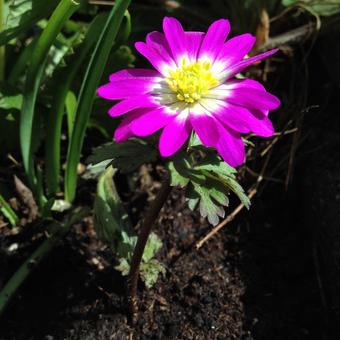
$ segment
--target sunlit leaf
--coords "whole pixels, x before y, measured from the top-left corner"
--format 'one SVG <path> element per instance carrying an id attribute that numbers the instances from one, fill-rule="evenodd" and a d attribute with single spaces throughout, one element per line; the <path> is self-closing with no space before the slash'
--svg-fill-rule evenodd
<path id="1" fill-rule="evenodd" d="M 0 45 L 6 44 L 9 41 L 17 36 L 21 33 L 26 31 L 30 28 L 37 22 L 41 19 L 50 15 L 50 14 L 60 1 L 58 0 L 15 0 L 11 0 L 6 3 L 5 21 L 5 25 L 6 29 L 0 33 Z"/>

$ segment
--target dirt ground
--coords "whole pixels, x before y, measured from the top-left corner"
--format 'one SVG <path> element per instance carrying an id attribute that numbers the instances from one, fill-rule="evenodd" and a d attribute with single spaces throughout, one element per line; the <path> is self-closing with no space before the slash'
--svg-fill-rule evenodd
<path id="1" fill-rule="evenodd" d="M 57 248 L 29 278 L 11 305 L 2 321 L 1 339 L 210 339 L 331 339 L 330 329 L 325 327 L 327 322 L 317 279 L 312 238 L 308 234 L 308 225 L 303 223 L 302 208 L 299 198 L 302 194 L 298 186 L 287 195 L 279 185 L 271 185 L 254 203 L 253 209 L 238 216 L 236 220 L 197 251 L 194 245 L 196 240 L 211 228 L 187 209 L 181 191 L 174 191 L 163 212 L 155 230 L 165 243 L 158 257 L 166 266 L 167 272 L 151 290 L 140 287 L 141 311 L 137 326 L 133 330 L 127 323 L 124 297 L 124 279 L 113 268 L 114 259 L 109 250 L 94 237 L 91 218 L 76 226 L 63 244 Z M 19 255 L 4 255 L 7 247 L 15 241 L 13 237 L 2 240 L 2 260 L 7 276 L 33 246 L 29 244 L 20 248 Z"/>

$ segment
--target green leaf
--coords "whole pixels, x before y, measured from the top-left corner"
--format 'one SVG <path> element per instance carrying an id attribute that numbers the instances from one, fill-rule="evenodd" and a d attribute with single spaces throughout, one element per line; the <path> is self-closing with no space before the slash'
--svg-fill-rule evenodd
<path id="1" fill-rule="evenodd" d="M 87 159 L 87 163 L 94 165 L 107 160 L 111 160 L 110 164 L 115 168 L 119 169 L 123 172 L 130 172 L 135 170 L 142 164 L 155 161 L 157 158 L 157 150 L 151 147 L 142 140 L 132 139 L 118 144 L 116 143 L 109 143 L 102 146 L 94 150 L 93 154 Z"/>
<path id="2" fill-rule="evenodd" d="M 237 181 L 235 178 L 227 176 L 221 175 L 223 176 L 219 176 L 219 179 L 221 183 L 222 183 L 228 188 L 236 194 L 240 200 L 245 206 L 248 210 L 249 208 L 251 203 L 248 197 L 245 193 L 242 187 Z"/>
<path id="3" fill-rule="evenodd" d="M 39 39 L 35 38 L 28 45 L 24 45 L 22 49 L 21 48 L 20 53 L 15 63 L 8 76 L 7 80 L 9 85 L 17 87 L 19 82 L 23 81 L 24 76 L 25 74 L 25 70 L 29 62 L 37 41 Z"/>
<path id="4" fill-rule="evenodd" d="M 65 178 L 65 196 L 68 201 L 72 202 L 75 196 L 77 177 L 77 168 L 80 158 L 84 138 L 95 95 L 95 91 L 98 86 L 106 64 L 113 43 L 116 37 L 125 12 L 130 4 L 130 0 L 117 0 L 107 19 L 103 30 L 99 38 L 90 60 L 83 80 L 78 98 L 78 103 L 75 118 L 74 128 L 68 150 L 67 156 Z"/>
<path id="5" fill-rule="evenodd" d="M 26 32 L 32 25 L 50 14 L 58 4 L 59 0 L 10 0 L 7 4 L 7 14 L 5 17 L 5 23 L 6 29 L 0 33 L 0 45 L 3 45 L 23 32 Z"/>
<path id="6" fill-rule="evenodd" d="M 179 162 L 170 161 L 167 166 L 168 170 L 170 174 L 171 182 L 171 186 L 178 186 L 182 187 L 186 186 L 189 182 L 190 181 L 187 169 L 182 167 L 177 163 Z"/>
<path id="7" fill-rule="evenodd" d="M 31 187 L 39 201 L 39 205 L 42 207 L 45 201 L 42 190 L 39 185 L 36 176 L 33 157 L 33 151 L 32 147 L 34 135 L 33 129 L 35 114 L 35 105 L 47 54 L 50 48 L 61 29 L 63 25 L 66 21 L 78 7 L 79 5 L 72 0 L 61 0 L 48 22 L 46 27 L 39 38 L 34 48 L 27 74 L 24 93 L 20 124 L 20 141 L 24 168 Z"/>
<path id="8" fill-rule="evenodd" d="M 6 96 L 1 93 L 0 94 L 0 108 L 8 110 L 11 109 L 15 109 L 19 110 L 21 109 L 23 96 L 20 94 L 10 96 Z"/>
<path id="9" fill-rule="evenodd" d="M 47 133 L 49 137 L 46 142 L 45 160 L 46 164 L 46 172 L 45 172 L 47 191 L 48 195 L 54 195 L 59 191 L 60 173 L 61 164 L 60 163 L 60 152 L 61 134 L 64 111 L 66 106 L 68 134 L 70 140 L 74 124 L 74 118 L 76 107 L 76 97 L 70 90 L 73 81 L 86 57 L 96 42 L 104 26 L 106 14 L 102 14 L 95 17 L 89 26 L 82 44 L 77 47 L 75 53 L 68 58 L 67 62 L 67 66 L 57 71 L 55 77 L 59 80 L 53 90 L 53 96 L 52 105 L 49 114 L 49 118 L 47 122 Z"/>
<path id="10" fill-rule="evenodd" d="M 219 158 L 214 155 L 210 154 L 204 158 L 204 160 L 197 165 L 195 167 L 196 170 L 205 170 L 219 173 L 225 175 L 231 175 L 237 173 L 236 169 L 233 168 Z"/>
<path id="11" fill-rule="evenodd" d="M 224 207 L 229 205 L 229 199 L 228 195 L 231 190 L 236 194 L 244 205 L 249 208 L 250 202 L 242 187 L 238 183 L 236 177 L 236 170 L 230 166 L 209 149 L 204 149 L 205 154 L 203 160 L 197 162 L 193 154 L 190 158 L 184 153 L 179 153 L 167 164 L 171 179 L 171 185 L 183 186 L 188 185 L 186 193 L 189 208 L 193 210 L 198 206 L 202 217 L 206 217 L 210 223 L 214 225 L 218 223 L 220 217 L 224 217 Z"/>
<path id="12" fill-rule="evenodd" d="M 65 102 L 66 114 L 67 118 L 68 136 L 69 140 L 71 137 L 73 128 L 74 118 L 77 103 L 77 99 L 73 91 L 68 91 L 66 97 Z"/>
<path id="13" fill-rule="evenodd" d="M 161 247 L 162 243 L 158 236 L 154 233 L 151 233 L 149 237 L 146 245 L 144 251 L 140 268 L 140 275 L 142 280 L 145 284 L 147 288 L 151 288 L 156 282 L 158 278 L 159 274 L 165 274 L 165 269 L 163 265 L 158 261 L 154 258 L 156 254 Z M 129 274 L 131 260 L 134 248 L 137 241 L 137 236 L 130 236 L 124 232 L 124 238 L 119 244 L 117 250 L 117 255 L 119 258 L 119 264 L 114 268 L 120 271 L 125 276 Z"/>
<path id="14" fill-rule="evenodd" d="M 285 6 L 289 6 L 300 5 L 304 6 L 308 9 L 310 9 L 312 13 L 313 12 L 321 16 L 329 16 L 334 15 L 340 12 L 340 2 L 337 0 L 282 0 L 282 4 Z"/>
<path id="15" fill-rule="evenodd" d="M 165 275 L 166 271 L 164 267 L 159 261 L 155 260 L 152 260 L 148 262 L 142 262 L 140 268 L 140 275 L 147 288 L 151 288 L 157 281 L 159 274 L 161 274 Z"/>
<path id="16" fill-rule="evenodd" d="M 104 242 L 108 244 L 115 253 L 118 259 L 119 264 L 115 268 L 123 273 L 121 275 L 128 275 L 130 269 L 130 265 L 133 253 L 138 237 L 132 234 L 131 223 L 127 214 L 124 209 L 114 184 L 113 177 L 116 170 L 110 166 L 102 174 L 99 178 L 97 188 L 97 193 L 94 206 L 95 218 L 95 229 L 99 238 Z M 155 233 L 151 233 L 146 244 L 142 258 L 140 271 L 141 277 L 147 287 L 151 287 L 156 281 L 159 273 L 164 273 L 165 269 L 158 261 L 154 260 L 155 255 L 162 246 L 162 242 Z"/>
<path id="17" fill-rule="evenodd" d="M 162 246 L 162 242 L 158 236 L 154 233 L 151 233 L 149 237 L 146 245 L 144 251 L 143 255 L 142 260 L 147 263 L 148 262 L 152 259 L 161 247 Z"/>
<path id="18" fill-rule="evenodd" d="M 0 193 L 0 210 L 5 217 L 7 218 L 10 223 L 12 227 L 15 227 L 18 221 L 18 217 L 14 211 L 11 207 L 6 201 Z"/>
<path id="19" fill-rule="evenodd" d="M 116 266 L 115 267 L 116 270 L 120 271 L 123 276 L 127 276 L 129 273 L 130 269 L 130 265 L 127 259 L 125 258 L 120 258 L 119 260 L 119 264 Z"/>
<path id="20" fill-rule="evenodd" d="M 52 77 L 55 70 L 59 67 L 64 67 L 66 63 L 65 58 L 69 55 L 74 55 L 74 50 L 80 45 L 84 38 L 84 30 L 82 29 L 74 34 L 68 38 L 64 37 L 64 35 L 60 33 L 51 47 L 47 56 L 46 61 L 46 66 L 44 72 L 44 78 Z"/>
<path id="21" fill-rule="evenodd" d="M 211 224 L 216 225 L 219 221 L 219 217 L 224 217 L 225 213 L 224 209 L 221 205 L 214 201 L 213 197 L 211 194 L 211 187 L 199 185 L 195 183 L 193 183 L 193 189 L 198 195 L 200 200 L 199 203 L 199 207 L 201 216 L 205 218 L 206 217 Z"/>
<path id="22" fill-rule="evenodd" d="M 95 222 L 95 227 L 98 237 L 107 244 L 116 252 L 118 247 L 117 243 L 122 242 L 122 235 L 123 231 L 127 236 L 130 231 L 131 233 L 131 223 L 127 214 L 122 204 L 114 183 L 113 177 L 115 170 L 110 166 L 99 178 L 97 188 L 97 193 L 94 204 Z M 128 239 L 126 235 L 125 240 Z"/>

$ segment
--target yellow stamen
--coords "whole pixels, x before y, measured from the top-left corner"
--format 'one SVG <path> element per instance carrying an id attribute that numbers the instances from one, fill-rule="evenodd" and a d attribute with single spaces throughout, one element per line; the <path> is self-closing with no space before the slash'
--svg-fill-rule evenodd
<path id="1" fill-rule="evenodd" d="M 177 99 L 189 103 L 194 103 L 207 93 L 209 89 L 217 85 L 218 85 L 218 79 L 212 74 L 211 69 L 211 63 L 208 61 L 199 61 L 192 63 L 188 63 L 186 59 L 183 58 L 180 66 L 175 69 L 169 71 L 169 76 L 166 81 L 170 89 L 177 94 Z"/>

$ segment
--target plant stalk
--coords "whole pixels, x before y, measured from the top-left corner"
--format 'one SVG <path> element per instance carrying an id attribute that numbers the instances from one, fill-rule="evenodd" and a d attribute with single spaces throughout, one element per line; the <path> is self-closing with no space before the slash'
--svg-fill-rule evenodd
<path id="1" fill-rule="evenodd" d="M 137 318 L 138 314 L 137 289 L 139 274 L 140 266 L 145 247 L 152 228 L 164 204 L 170 193 L 172 188 L 170 185 L 170 178 L 168 174 L 166 174 L 163 180 L 162 185 L 156 197 L 152 203 L 146 215 L 144 220 L 141 225 L 137 241 L 132 258 L 130 270 L 127 280 L 127 291 L 128 309 L 132 324 L 134 324 Z"/>

